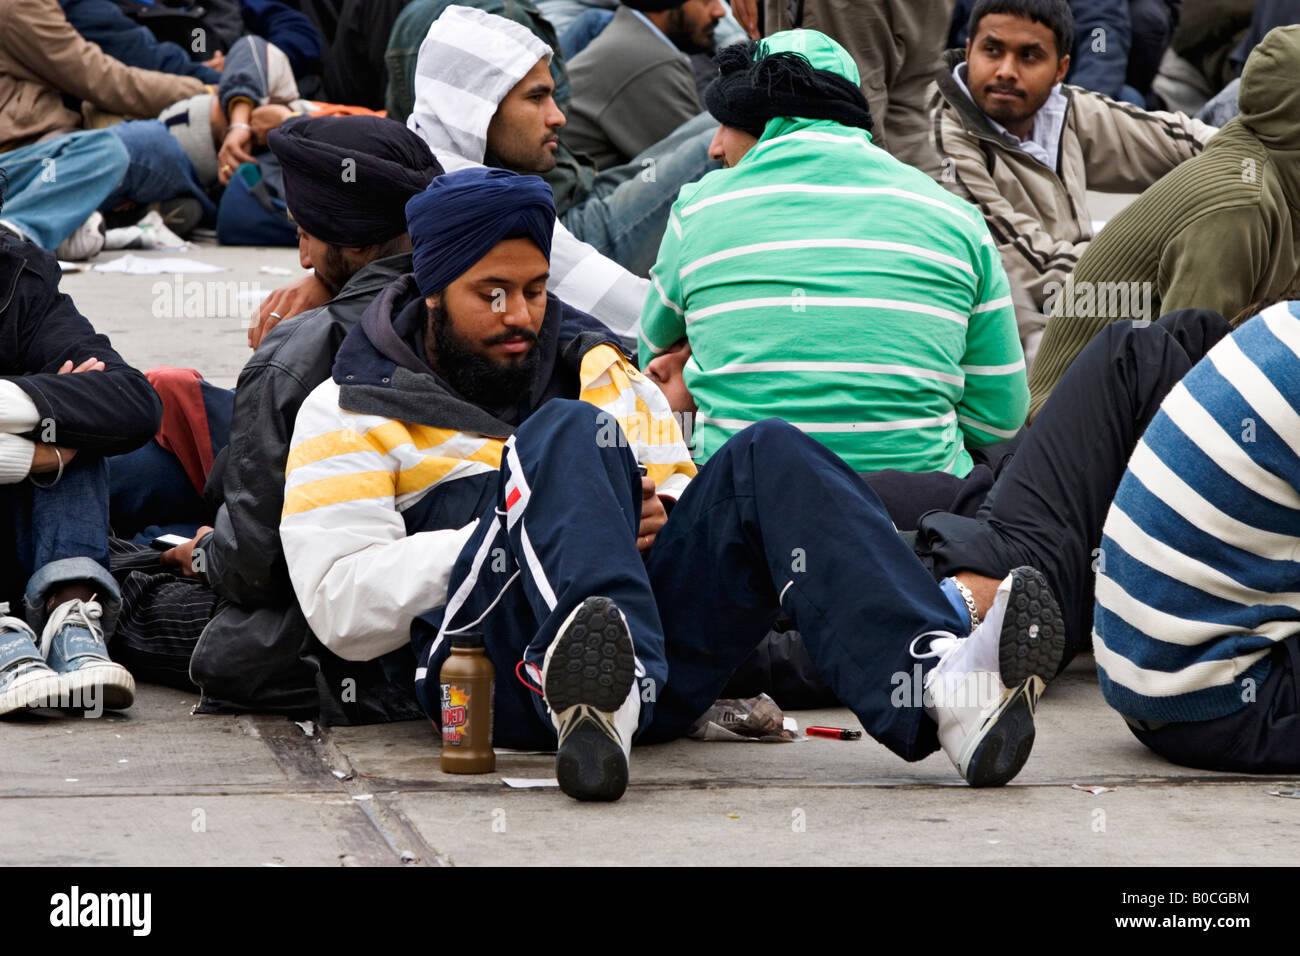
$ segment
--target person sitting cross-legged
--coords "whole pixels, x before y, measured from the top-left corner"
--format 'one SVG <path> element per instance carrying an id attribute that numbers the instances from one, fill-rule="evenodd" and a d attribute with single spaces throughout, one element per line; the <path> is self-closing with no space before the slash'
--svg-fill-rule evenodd
<path id="1" fill-rule="evenodd" d="M 5 544 L 0 553 L 0 647 L 0 715 L 31 706 L 74 707 L 91 713 L 128 708 L 135 698 L 132 674 L 109 657 L 105 639 L 111 636 L 119 604 L 118 589 L 108 570 L 108 485 L 103 455 L 127 451 L 147 441 L 157 428 L 162 408 L 144 376 L 126 364 L 58 289 L 60 270 L 52 255 L 0 231 L 0 286 L 10 291 L 0 307 L 0 334 L 7 346 L 0 355 L 0 526 Z"/>

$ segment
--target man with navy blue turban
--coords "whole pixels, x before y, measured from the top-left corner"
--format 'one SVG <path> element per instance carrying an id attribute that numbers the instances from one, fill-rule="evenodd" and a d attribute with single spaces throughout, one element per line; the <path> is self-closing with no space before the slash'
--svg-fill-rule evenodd
<path id="1" fill-rule="evenodd" d="M 1003 783 L 1020 769 L 1032 740 L 1032 669 L 1060 661 L 1060 613 L 1037 572 L 1021 568 L 1008 577 L 993 608 L 969 639 L 970 624 L 898 536 L 881 502 L 842 460 L 783 421 L 760 422 L 727 441 L 698 475 L 664 394 L 630 363 L 607 328 L 546 292 L 554 214 L 550 190 L 538 177 L 472 167 L 441 176 L 406 205 L 414 271 L 386 288 L 342 344 L 331 377 L 301 405 L 288 458 L 281 534 L 290 580 L 312 632 L 335 656 L 357 662 L 408 653 L 418 703 L 442 730 L 444 749 L 460 745 L 466 702 L 438 677 L 454 643 L 481 643 L 495 668 L 493 743 L 519 749 L 557 749 L 556 777 L 564 793 L 582 800 L 617 800 L 628 785 L 630 743 L 681 736 L 709 706 L 782 609 L 796 618 L 818 670 L 874 736 L 908 760 L 920 759 L 944 741 L 963 743 L 962 773 L 974 784 Z M 980 683 L 973 662 L 999 659 L 1017 662 L 984 700 L 932 720 L 920 682 L 896 705 L 898 675 L 918 683 L 927 667 L 940 683 L 965 688 Z M 1034 610 L 1008 615 L 1006 607 L 1032 593 Z"/>

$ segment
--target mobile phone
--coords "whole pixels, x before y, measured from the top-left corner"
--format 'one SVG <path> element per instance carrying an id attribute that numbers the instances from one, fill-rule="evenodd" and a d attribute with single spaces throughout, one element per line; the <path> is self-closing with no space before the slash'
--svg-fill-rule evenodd
<path id="1" fill-rule="evenodd" d="M 191 539 L 181 535 L 173 534 L 165 534 L 154 538 L 151 542 L 151 547 L 156 550 L 161 551 L 167 551 L 188 543 Z"/>

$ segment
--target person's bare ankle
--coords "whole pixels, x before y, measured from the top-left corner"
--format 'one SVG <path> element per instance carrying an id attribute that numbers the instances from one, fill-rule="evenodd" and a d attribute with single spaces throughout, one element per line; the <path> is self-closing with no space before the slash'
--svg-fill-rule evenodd
<path id="1" fill-rule="evenodd" d="M 987 614 L 992 605 L 1001 580 L 985 576 L 969 571 L 960 571 L 953 578 L 969 589 L 974 600 L 981 619 Z"/>
<path id="2" fill-rule="evenodd" d="M 82 582 L 72 582 L 54 588 L 47 597 L 46 606 L 47 613 L 51 613 L 62 604 L 71 600 L 90 601 L 95 595 L 90 584 Z"/>

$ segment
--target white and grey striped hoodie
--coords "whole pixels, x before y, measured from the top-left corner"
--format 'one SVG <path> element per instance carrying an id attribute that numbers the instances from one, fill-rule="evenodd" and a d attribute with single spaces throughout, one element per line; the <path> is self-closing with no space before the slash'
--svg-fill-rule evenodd
<path id="1" fill-rule="evenodd" d="M 419 50 L 415 79 L 415 106 L 406 124 L 429 145 L 441 165 L 448 171 L 484 164 L 487 128 L 502 99 L 541 58 L 550 58 L 553 50 L 521 24 L 474 8 L 452 5 L 434 21 Z M 557 220 L 551 253 L 549 289 L 565 302 L 596 317 L 625 339 L 635 339 L 649 281 L 634 275 L 574 236 Z"/>

